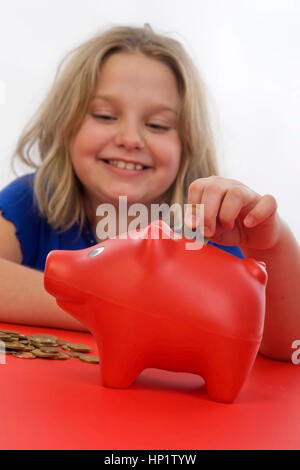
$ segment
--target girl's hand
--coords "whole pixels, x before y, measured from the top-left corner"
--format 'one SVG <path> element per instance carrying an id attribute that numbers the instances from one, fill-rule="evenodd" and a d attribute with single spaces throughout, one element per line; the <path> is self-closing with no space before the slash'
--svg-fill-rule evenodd
<path id="1" fill-rule="evenodd" d="M 264 250 L 272 248 L 279 239 L 280 229 L 282 222 L 277 212 L 277 203 L 275 198 L 269 194 L 262 196 L 257 193 L 239 181 L 218 176 L 211 176 L 206 178 L 200 178 L 195 180 L 190 184 L 188 194 L 188 204 L 204 204 L 204 236 L 216 243 L 226 245 L 238 246 L 253 249 Z M 196 217 L 187 211 L 185 219 L 186 225 L 191 228 L 195 228 Z M 249 221 L 253 217 L 253 222 Z"/>

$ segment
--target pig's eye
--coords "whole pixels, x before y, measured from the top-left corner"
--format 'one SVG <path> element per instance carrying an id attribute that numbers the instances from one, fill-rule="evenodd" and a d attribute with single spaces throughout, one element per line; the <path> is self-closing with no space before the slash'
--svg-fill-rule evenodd
<path id="1" fill-rule="evenodd" d="M 104 247 L 98 247 L 100 248 L 93 249 L 88 255 L 89 257 L 93 257 L 97 256 L 104 251 Z"/>

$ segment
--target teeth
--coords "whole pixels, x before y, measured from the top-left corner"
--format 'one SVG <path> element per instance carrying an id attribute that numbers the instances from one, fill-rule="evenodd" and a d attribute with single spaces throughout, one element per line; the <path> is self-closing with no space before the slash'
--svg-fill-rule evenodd
<path id="1" fill-rule="evenodd" d="M 115 160 L 109 160 L 108 163 L 116 167 L 124 169 L 124 168 L 130 170 L 142 170 L 143 168 L 143 166 L 139 164 L 129 163 L 123 162 L 125 161 Z"/>

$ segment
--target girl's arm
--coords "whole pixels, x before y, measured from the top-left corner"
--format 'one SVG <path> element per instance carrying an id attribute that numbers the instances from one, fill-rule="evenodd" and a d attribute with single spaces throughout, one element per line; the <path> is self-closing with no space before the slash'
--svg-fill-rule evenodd
<path id="1" fill-rule="evenodd" d="M 260 351 L 262 354 L 275 359 L 290 360 L 294 350 L 291 348 L 293 341 L 300 340 L 300 248 L 288 225 L 282 219 L 281 232 L 279 238 L 275 246 L 267 250 L 257 250 L 246 248 L 242 248 L 243 254 L 247 257 L 251 257 L 265 262 L 267 266 L 268 277 L 268 281 L 266 289 L 266 313 L 263 339 L 261 344 Z"/>
<path id="2" fill-rule="evenodd" d="M 13 224 L 0 216 L 0 297 L 1 301 L 0 306 L 0 321 L 4 322 L 46 327 L 85 331 L 90 331 L 78 321 L 59 307 L 53 297 L 44 290 L 44 273 L 21 265 L 22 259 L 22 253 L 19 242 L 15 234 L 15 228 Z"/>
<path id="3" fill-rule="evenodd" d="M 238 180 L 213 175 L 209 177 L 197 179 L 190 184 L 188 195 L 188 204 L 204 204 L 204 236 L 210 237 L 213 242 L 226 245 L 239 246 L 246 257 L 251 257 L 265 262 L 268 275 L 268 282 L 266 288 L 266 310 L 265 327 L 260 352 L 274 359 L 291 361 L 294 350 L 292 346 L 294 341 L 300 340 L 300 248 L 288 225 L 280 217 L 277 210 L 278 205 L 274 196 L 270 194 L 261 195 Z M 187 225 L 195 227 L 198 223 L 192 209 L 185 214 Z"/>

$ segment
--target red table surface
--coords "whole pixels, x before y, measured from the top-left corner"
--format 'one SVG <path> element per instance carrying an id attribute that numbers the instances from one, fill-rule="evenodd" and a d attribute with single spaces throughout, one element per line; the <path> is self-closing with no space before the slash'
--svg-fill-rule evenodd
<path id="1" fill-rule="evenodd" d="M 94 449 L 125 450 L 156 449 L 160 450 L 265 449 L 300 449 L 300 365 L 271 360 L 259 355 L 248 378 L 235 402 L 231 405 L 214 402 L 207 396 L 204 379 L 193 374 L 172 372 L 155 369 L 145 369 L 129 389 L 111 389 L 100 386 L 100 364 L 88 364 L 74 358 L 66 360 L 22 359 L 6 355 L 6 364 L 0 364 L 0 449 L 15 450 L 47 449 L 86 450 Z M 96 342 L 91 334 L 65 330 L 0 323 L 0 328 L 27 334 L 41 333 L 54 335 L 74 343 L 86 344 L 92 347 L 91 354 L 98 355 Z"/>

